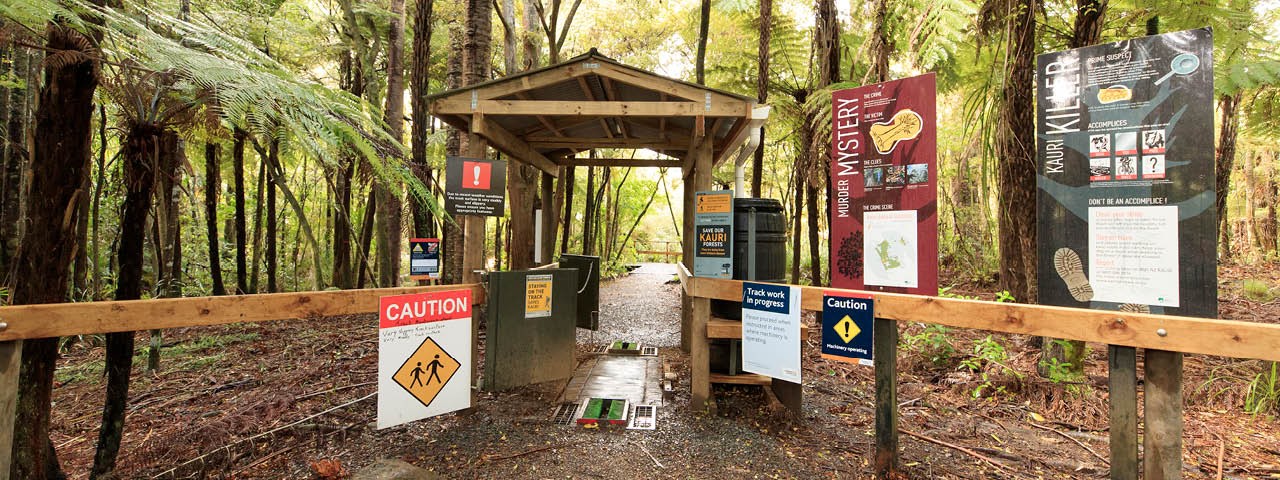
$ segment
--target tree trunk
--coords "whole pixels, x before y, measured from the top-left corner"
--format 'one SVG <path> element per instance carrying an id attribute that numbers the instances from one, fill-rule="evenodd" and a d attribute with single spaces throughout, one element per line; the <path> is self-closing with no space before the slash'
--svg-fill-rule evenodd
<path id="1" fill-rule="evenodd" d="M 399 286 L 400 266 L 402 259 L 402 204 L 397 185 L 376 182 L 374 187 L 379 196 L 377 208 L 379 229 L 378 230 L 379 247 L 378 262 L 379 286 L 385 287 Z M 391 16 L 388 36 L 387 61 L 388 68 L 386 106 L 384 112 L 389 134 L 398 142 L 403 142 L 404 104 L 404 67 L 403 63 L 405 0 L 391 0 Z"/>
<path id="2" fill-rule="evenodd" d="M 1083 371 L 1084 357 L 1086 346 L 1084 341 L 1060 340 L 1047 337 L 1042 338 L 1041 359 L 1037 365 L 1037 370 L 1040 375 L 1046 377 L 1050 374 L 1049 366 L 1065 364 L 1070 372 L 1079 373 Z M 1077 0 L 1077 8 L 1070 48 L 1079 48 L 1099 43 L 1107 0 Z"/>
<path id="3" fill-rule="evenodd" d="M 428 102 L 425 97 L 429 94 L 430 64 L 430 42 L 432 34 L 433 8 L 434 0 L 417 0 L 414 17 L 414 30 L 413 53 L 410 80 L 412 113 L 411 136 L 411 166 L 417 178 L 431 191 L 434 174 L 428 163 L 427 154 L 427 142 L 431 124 Z M 431 238 L 436 236 L 435 221 L 432 213 L 423 199 L 410 195 L 415 236 L 421 238 Z"/>
<path id="4" fill-rule="evenodd" d="M 120 224 L 121 232 L 117 253 L 119 268 L 115 293 L 115 300 L 136 300 L 142 298 L 142 278 L 144 273 L 145 235 L 148 214 L 151 208 L 153 189 L 157 182 L 156 174 L 160 166 L 155 161 L 159 158 L 162 129 L 151 125 L 136 125 L 129 129 L 124 141 L 123 149 L 125 196 Z M 135 332 L 107 333 L 105 366 L 107 382 L 101 426 L 91 474 L 92 479 L 110 477 L 115 468 L 123 432 L 134 349 Z"/>
<path id="5" fill-rule="evenodd" d="M 209 268 L 212 284 L 213 296 L 227 295 L 222 277 L 220 249 L 221 243 L 218 234 L 218 195 L 221 188 L 220 163 L 220 149 L 218 143 L 210 142 L 205 144 L 205 170 L 206 174 L 205 189 L 206 224 L 208 247 Z"/>
<path id="6" fill-rule="evenodd" d="M 817 194 L 818 188 L 811 184 L 806 187 L 806 212 L 808 227 L 808 236 L 810 260 L 810 272 L 812 285 L 817 286 L 825 285 L 823 277 L 822 259 L 819 233 L 820 229 L 819 223 L 821 213 L 818 207 Z"/>
<path id="7" fill-rule="evenodd" d="M 260 293 L 259 284 L 263 254 L 262 244 L 265 201 L 267 170 L 267 155 L 260 151 L 258 152 L 259 168 L 257 180 L 257 193 L 255 205 L 255 213 L 252 242 L 253 255 L 250 267 L 249 291 L 253 293 Z"/>
<path id="8" fill-rule="evenodd" d="M 838 13 L 833 0 L 818 0 L 815 18 L 815 51 L 819 68 L 818 86 L 822 87 L 840 82 L 840 37 Z"/>
<path id="9" fill-rule="evenodd" d="M 99 254 L 100 207 L 104 186 L 106 182 L 106 153 L 107 145 L 106 110 L 102 103 L 98 107 L 100 120 L 98 133 L 100 141 L 99 153 L 97 159 L 97 167 L 98 175 L 94 190 L 91 209 L 92 225 L 91 238 L 89 243 L 93 265 L 92 292 L 92 300 L 99 300 L 102 290 L 102 279 L 100 266 L 102 258 Z"/>
<path id="10" fill-rule="evenodd" d="M 896 48 L 888 27 L 889 9 L 889 0 L 875 0 L 875 6 L 873 30 L 871 41 L 871 63 L 868 73 L 873 83 L 889 81 L 889 59 Z"/>
<path id="11" fill-rule="evenodd" d="M 768 88 L 771 33 L 772 29 L 772 0 L 759 0 L 759 31 L 757 74 L 757 100 L 762 106 L 767 102 Z M 762 198 L 762 178 L 764 166 L 765 134 L 763 123 L 759 129 L 759 145 L 754 153 L 752 164 L 751 197 Z"/>
<path id="12" fill-rule="evenodd" d="M 374 217 L 376 213 L 378 202 L 378 196 L 375 189 L 371 187 L 366 203 L 364 213 L 362 219 L 362 225 L 359 240 L 360 256 L 357 260 L 359 265 L 358 270 L 358 276 L 356 288 L 365 288 L 366 280 L 372 278 L 368 270 L 370 266 L 368 260 L 371 252 L 374 222 Z"/>
<path id="13" fill-rule="evenodd" d="M 696 84 L 705 85 L 705 64 L 706 50 L 709 33 L 709 24 L 711 13 L 711 0 L 701 0 L 700 19 L 698 34 L 697 45 L 695 70 L 696 74 Z"/>
<path id="14" fill-rule="evenodd" d="M 563 190 L 563 219 L 560 246 L 559 250 L 561 254 L 568 253 L 573 221 L 573 213 L 574 195 L 576 187 L 575 178 L 576 167 L 571 166 L 561 169 L 564 173 L 558 181 L 559 188 Z"/>
<path id="15" fill-rule="evenodd" d="M 244 159 L 247 133 L 238 129 L 234 132 L 233 155 L 233 168 L 235 199 L 235 229 L 237 280 L 237 294 L 245 294 L 249 292 L 248 279 L 246 227 L 246 203 Z"/>
<path id="16" fill-rule="evenodd" d="M 158 274 L 161 280 L 160 296 L 170 298 L 182 297 L 181 204 L 181 166 L 186 164 L 184 143 L 175 131 L 166 129 L 161 131 L 158 137 L 157 160 L 157 179 L 160 196 L 160 204 L 157 210 L 158 231 L 160 235 L 157 240 L 162 245 L 161 268 Z M 150 330 L 147 372 L 159 371 L 160 355 L 163 334 L 162 330 Z"/>
<path id="17" fill-rule="evenodd" d="M 463 234 L 462 230 L 461 219 L 452 217 L 442 220 L 443 239 L 442 244 L 442 260 L 441 283 L 446 284 L 459 284 L 462 280 Z M 459 88 L 462 84 L 462 38 L 465 34 L 461 28 L 455 26 L 449 30 L 450 43 L 445 83 L 447 89 Z M 450 156 L 459 156 L 461 152 L 461 136 L 459 131 L 452 127 L 447 127 L 446 154 Z"/>
<path id="18" fill-rule="evenodd" d="M 594 244 L 592 236 L 594 219 L 595 191 L 595 172 L 596 168 L 592 166 L 588 166 L 587 184 L 585 194 L 584 216 L 582 240 L 582 249 L 581 251 L 583 255 L 591 255 L 594 253 L 593 246 Z M 594 149 L 591 155 L 594 159 Z"/>
<path id="19" fill-rule="evenodd" d="M 510 216 L 511 235 L 509 239 L 511 252 L 509 261 L 514 271 L 534 267 L 534 242 L 535 238 L 534 207 L 537 202 L 534 187 L 539 174 L 539 169 L 512 159 L 508 163 L 506 171 L 509 200 L 508 205 Z"/>
<path id="20" fill-rule="evenodd" d="M 802 210 L 804 206 L 805 181 L 801 163 L 804 159 L 798 159 L 793 173 L 794 197 L 794 206 L 790 236 L 792 241 L 791 284 L 800 284 L 801 258 L 801 240 L 802 232 L 801 228 Z M 801 149 L 802 152 L 808 149 Z"/>
<path id="21" fill-rule="evenodd" d="M 350 289 L 354 287 L 353 268 L 351 253 L 351 236 L 353 227 L 351 221 L 351 180 L 354 173 L 354 166 L 352 158 L 344 158 L 336 168 L 336 176 L 334 184 L 333 231 L 333 284 L 342 289 Z"/>
<path id="22" fill-rule="evenodd" d="M 1000 108 L 1000 118 L 995 149 L 998 160 L 998 203 L 1004 210 L 999 214 L 1000 288 L 1012 294 L 1018 302 L 1031 302 L 1036 298 L 1034 280 L 1037 276 L 1035 195 L 1036 187 L 1033 89 L 1027 87 L 1033 83 L 1035 43 L 1035 12 L 1039 9 L 1037 0 L 1019 0 L 1007 37 L 1007 64 Z"/>
<path id="23" fill-rule="evenodd" d="M 7 93 L 8 104 L 4 143 L 6 147 L 0 170 L 0 181 L 3 187 L 0 191 L 0 271 L 6 274 L 12 271 L 12 261 L 18 247 L 22 230 L 20 219 L 22 209 L 24 188 L 23 175 L 28 159 L 26 135 L 31 121 L 30 100 L 35 85 L 32 64 L 32 53 L 26 49 L 15 45 L 10 51 L 13 75 L 27 81 L 26 88 L 10 88 Z"/>
<path id="24" fill-rule="evenodd" d="M 1224 260 L 1230 259 L 1232 253 L 1230 246 L 1230 231 L 1227 210 L 1227 199 L 1230 187 L 1230 179 L 1236 152 L 1239 122 L 1239 110 L 1242 94 L 1238 92 L 1231 95 L 1221 95 L 1218 100 L 1218 107 L 1221 117 L 1216 162 L 1216 207 L 1219 220 L 1219 241 L 1220 257 Z"/>
<path id="25" fill-rule="evenodd" d="M 273 174 L 273 169 L 266 169 L 267 174 L 266 187 L 266 210 L 265 259 L 267 278 L 267 293 L 275 293 L 279 292 L 277 275 L 278 265 L 277 245 L 278 233 L 276 191 L 276 185 L 281 180 Z M 278 155 L 279 141 L 273 138 L 270 143 L 268 154 L 268 161 L 270 165 L 277 165 L 279 161 Z"/>
<path id="26" fill-rule="evenodd" d="M 50 62 L 44 66 L 44 80 L 34 118 L 35 130 L 28 192 L 39 192 L 28 199 L 24 220 L 27 227 L 10 266 L 9 278 L 21 280 L 11 284 L 11 304 L 17 305 L 66 302 L 70 260 L 78 247 L 75 226 L 79 214 L 77 195 L 88 194 L 80 190 L 89 167 L 93 98 L 97 83 L 97 47 L 87 47 L 84 36 L 67 27 L 50 23 L 45 32 L 46 46 L 52 51 L 72 50 L 89 54 L 63 62 Z M 14 433 L 11 477 L 17 479 L 42 479 L 59 473 L 56 463 L 48 464 L 54 457 L 49 435 L 51 398 L 58 343 L 57 337 L 24 341 Z"/>

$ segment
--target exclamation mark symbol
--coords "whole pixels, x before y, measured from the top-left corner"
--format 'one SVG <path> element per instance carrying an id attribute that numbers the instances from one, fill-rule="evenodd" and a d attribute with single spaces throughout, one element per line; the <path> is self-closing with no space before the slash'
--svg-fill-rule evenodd
<path id="1" fill-rule="evenodd" d="M 480 183 L 480 173 L 481 167 L 477 164 L 473 166 L 473 186 L 479 187 Z"/>

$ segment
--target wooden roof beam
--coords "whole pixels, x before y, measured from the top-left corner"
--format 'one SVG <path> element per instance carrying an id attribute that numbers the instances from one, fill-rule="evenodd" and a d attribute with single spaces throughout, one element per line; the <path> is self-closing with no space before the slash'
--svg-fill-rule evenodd
<path id="1" fill-rule="evenodd" d="M 472 132 L 487 139 L 493 147 L 503 151 L 515 159 L 532 165 L 554 177 L 558 175 L 558 166 L 521 139 L 492 121 L 485 119 L 481 113 L 474 116 L 471 124 Z"/>
<path id="2" fill-rule="evenodd" d="M 546 116 L 540 116 L 536 116 L 537 120 L 553 134 L 560 137 L 566 136 L 548 120 Z M 525 92 L 520 92 L 515 95 L 522 100 L 529 100 L 529 95 Z"/>
<path id="3" fill-rule="evenodd" d="M 593 159 L 567 159 L 558 163 L 563 166 L 600 166 L 623 167 L 682 167 L 682 160 L 674 159 L 656 159 L 634 158 L 595 158 Z"/>
<path id="4" fill-rule="evenodd" d="M 476 102 L 473 109 L 471 100 L 453 99 L 441 99 L 432 104 L 432 112 L 436 115 L 469 115 L 475 113 L 487 115 L 565 116 L 654 117 L 672 116 L 691 117 L 699 116 L 712 117 L 740 117 L 745 116 L 749 113 L 737 105 L 712 104 L 708 109 L 701 104 L 693 102 L 599 101 L 552 101 L 530 100 L 481 100 Z"/>
<path id="5" fill-rule="evenodd" d="M 607 77 L 600 77 L 605 91 L 606 100 L 618 100 L 618 96 L 611 80 Z M 615 118 L 614 120 L 618 127 L 623 138 L 627 138 L 630 136 L 624 123 L 623 123 L 621 118 Z"/>
<path id="6" fill-rule="evenodd" d="M 581 138 L 569 137 L 538 137 L 530 136 L 525 138 L 529 146 L 536 148 L 544 149 L 551 148 L 577 148 L 582 149 L 605 148 L 638 149 L 669 150 L 685 150 L 689 148 L 689 144 L 682 142 L 674 141 L 664 138 L 631 138 L 627 139 L 617 138 L 595 138 L 585 137 Z"/>
<path id="7" fill-rule="evenodd" d="M 577 81 L 586 98 L 591 101 L 595 101 L 595 97 L 588 84 L 585 77 L 578 77 Z M 609 138 L 613 138 L 613 135 L 606 120 L 600 117 L 599 121 L 605 136 Z"/>
<path id="8" fill-rule="evenodd" d="M 745 113 L 749 107 L 748 102 L 742 99 L 695 85 L 685 83 L 653 74 L 634 70 L 607 62 L 600 62 L 600 67 L 594 73 L 600 76 L 640 88 L 695 102 L 700 105 L 709 102 L 713 105 L 731 105 L 739 111 Z"/>

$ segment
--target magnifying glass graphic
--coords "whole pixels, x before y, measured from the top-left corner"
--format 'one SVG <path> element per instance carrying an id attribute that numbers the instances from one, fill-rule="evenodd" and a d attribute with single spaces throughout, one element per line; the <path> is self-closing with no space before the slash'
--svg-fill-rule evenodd
<path id="1" fill-rule="evenodd" d="M 1196 55 L 1185 53 L 1175 56 L 1171 63 L 1171 71 L 1154 82 L 1155 85 L 1159 85 L 1167 80 L 1175 74 L 1184 75 L 1194 72 L 1200 66 L 1200 60 Z"/>

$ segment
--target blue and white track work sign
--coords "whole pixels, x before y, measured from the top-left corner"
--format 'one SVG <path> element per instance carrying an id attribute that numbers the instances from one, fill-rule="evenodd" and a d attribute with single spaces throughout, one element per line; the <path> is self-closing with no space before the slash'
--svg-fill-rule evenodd
<path id="1" fill-rule="evenodd" d="M 821 356 L 827 359 L 858 363 L 864 365 L 873 365 L 873 345 L 874 301 L 870 296 L 846 295 L 827 293 L 823 298 L 821 349 Z"/>
<path id="2" fill-rule="evenodd" d="M 795 383 L 801 383 L 801 365 L 800 344 L 801 324 L 800 313 L 801 291 L 800 287 L 744 282 L 743 287 L 742 315 L 743 367 L 745 371 Z"/>

